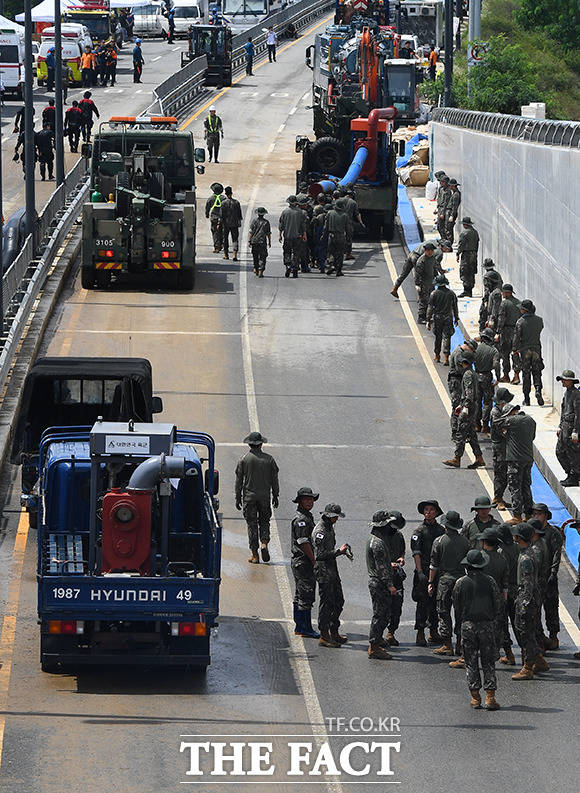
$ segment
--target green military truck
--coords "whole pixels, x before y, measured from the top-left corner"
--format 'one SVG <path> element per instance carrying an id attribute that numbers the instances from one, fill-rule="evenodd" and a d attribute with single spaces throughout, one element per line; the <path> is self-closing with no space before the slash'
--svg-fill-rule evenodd
<path id="1" fill-rule="evenodd" d="M 155 284 L 189 290 L 193 288 L 195 281 L 196 225 L 195 163 L 205 161 L 204 149 L 194 149 L 192 133 L 178 130 L 176 117 L 114 117 L 101 125 L 92 145 L 84 153 L 91 158 L 90 190 L 91 200 L 83 206 L 81 280 L 84 289 L 107 288 L 113 282 L 120 283 L 132 277 L 147 276 Z M 198 172 L 203 172 L 203 166 L 197 166 Z"/>

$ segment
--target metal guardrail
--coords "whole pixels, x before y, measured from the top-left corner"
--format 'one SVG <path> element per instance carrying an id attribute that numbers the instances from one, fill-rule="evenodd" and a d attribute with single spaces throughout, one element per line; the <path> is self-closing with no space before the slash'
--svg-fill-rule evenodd
<path id="1" fill-rule="evenodd" d="M 440 108 L 433 109 L 431 116 L 431 120 L 477 131 L 506 136 L 522 141 L 534 142 L 545 145 L 580 148 L 580 122 L 569 121 L 543 120 L 519 116 L 466 110 L 458 108 Z"/>
<path id="2" fill-rule="evenodd" d="M 206 55 L 192 60 L 184 67 L 169 77 L 154 90 L 153 95 L 154 99 L 159 105 L 159 113 L 164 114 L 172 114 L 189 105 L 205 87 L 204 78 L 207 67 L 207 60 Z"/>

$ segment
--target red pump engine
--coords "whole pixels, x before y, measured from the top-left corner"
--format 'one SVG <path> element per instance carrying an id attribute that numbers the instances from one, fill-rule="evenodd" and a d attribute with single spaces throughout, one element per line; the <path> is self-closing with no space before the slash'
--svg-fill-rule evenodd
<path id="1" fill-rule="evenodd" d="M 102 509 L 102 572 L 137 572 L 141 575 L 148 575 L 150 571 L 151 541 L 151 519 L 152 491 L 140 491 L 124 492 L 119 488 L 114 488 L 104 495 Z"/>

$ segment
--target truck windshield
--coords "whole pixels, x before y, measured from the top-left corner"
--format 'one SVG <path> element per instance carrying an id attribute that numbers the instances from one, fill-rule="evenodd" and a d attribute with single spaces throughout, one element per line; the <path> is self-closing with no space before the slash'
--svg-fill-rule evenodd
<path id="1" fill-rule="evenodd" d="M 110 19 L 108 15 L 74 14 L 74 16 L 65 17 L 65 20 L 71 22 L 77 22 L 86 26 L 93 41 L 99 41 L 106 40 L 110 35 Z"/>
<path id="2" fill-rule="evenodd" d="M 199 9 L 195 6 L 180 6 L 174 8 L 174 18 L 197 18 L 199 15 Z"/>
<path id="3" fill-rule="evenodd" d="M 130 154 L 136 146 L 148 146 L 151 156 L 161 158 L 161 169 L 167 179 L 172 182 L 177 181 L 183 184 L 194 185 L 194 162 L 191 138 L 187 136 L 169 135 L 133 136 L 129 133 L 121 136 L 106 136 L 101 139 L 96 138 L 93 151 L 94 173 L 99 172 L 100 152 L 116 152 L 125 156 Z"/>
<path id="4" fill-rule="evenodd" d="M 6 64 L 19 63 L 19 58 L 18 47 L 15 45 L 0 45 L 0 63 Z"/>
<path id="5" fill-rule="evenodd" d="M 154 15 L 158 12 L 158 7 L 151 5 L 147 5 L 145 6 L 137 7 L 132 10 L 133 16 L 149 16 Z"/>
<path id="6" fill-rule="evenodd" d="M 205 30 L 195 29 L 195 55 L 222 55 L 225 51 L 225 33 L 223 29 Z"/>

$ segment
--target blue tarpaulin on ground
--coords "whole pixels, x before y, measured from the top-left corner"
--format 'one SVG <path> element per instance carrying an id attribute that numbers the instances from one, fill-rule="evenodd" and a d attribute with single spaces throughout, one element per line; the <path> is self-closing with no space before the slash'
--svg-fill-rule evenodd
<path id="1" fill-rule="evenodd" d="M 397 168 L 403 167 L 408 165 L 412 152 L 413 147 L 422 140 L 428 140 L 427 136 L 422 134 L 418 133 L 406 143 L 405 148 L 405 155 L 397 159 Z"/>

